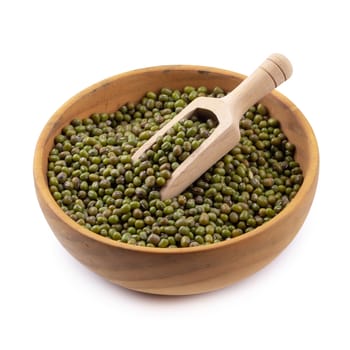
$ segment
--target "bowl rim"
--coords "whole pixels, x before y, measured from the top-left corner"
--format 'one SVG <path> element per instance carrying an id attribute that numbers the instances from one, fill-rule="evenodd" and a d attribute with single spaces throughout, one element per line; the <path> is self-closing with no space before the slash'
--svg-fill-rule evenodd
<path id="1" fill-rule="evenodd" d="M 292 101 L 276 90 L 272 91 L 269 95 L 271 95 L 289 108 L 302 124 L 308 135 L 310 135 L 309 142 L 309 147 L 312 151 L 313 161 L 310 165 L 308 173 L 304 174 L 304 180 L 300 188 L 295 196 L 282 211 L 270 220 L 254 229 L 239 236 L 220 242 L 207 245 L 201 245 L 193 247 L 170 248 L 148 247 L 133 245 L 118 241 L 99 235 L 80 225 L 68 216 L 60 207 L 54 199 L 49 190 L 46 177 L 41 175 L 44 173 L 41 165 L 43 156 L 43 142 L 48 137 L 43 137 L 50 131 L 51 127 L 64 111 L 83 96 L 92 92 L 118 79 L 125 77 L 147 72 L 183 70 L 188 71 L 196 70 L 205 73 L 215 73 L 234 76 L 243 80 L 246 76 L 236 72 L 224 69 L 207 66 L 193 65 L 160 65 L 136 69 L 117 74 L 93 84 L 77 93 L 58 108 L 44 126 L 39 136 L 35 149 L 33 164 L 33 174 L 36 190 L 44 200 L 46 204 L 54 214 L 68 226 L 81 235 L 105 245 L 112 247 L 144 254 L 170 254 L 172 255 L 196 253 L 219 249 L 239 243 L 261 234 L 277 223 L 283 217 L 290 215 L 296 207 L 300 205 L 306 193 L 310 191 L 315 181 L 317 182 L 319 169 L 319 151 L 316 136 L 310 124 L 304 115 Z"/>

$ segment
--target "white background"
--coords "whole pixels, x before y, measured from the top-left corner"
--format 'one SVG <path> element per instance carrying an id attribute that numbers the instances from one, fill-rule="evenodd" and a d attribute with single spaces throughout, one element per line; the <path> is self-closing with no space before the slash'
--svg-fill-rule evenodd
<path id="1" fill-rule="evenodd" d="M 0 10 L 0 144 L 0 218 L 0 349 L 7 349 L 215 349 L 349 349 L 350 276 L 349 181 L 349 110 L 350 58 L 349 47 L 350 21 L 347 1 L 161 1 L 19 1 L 1 1 Z M 321 166 L 318 190 L 311 210 L 304 225 L 290 246 L 267 267 L 245 280 L 219 291 L 192 297 L 160 297 L 140 294 L 112 285 L 86 269 L 66 252 L 51 232 L 38 206 L 33 187 L 32 164 L 35 143 L 46 121 L 66 100 L 84 88 L 107 77 L 133 69 L 164 64 L 189 64 L 213 66 L 248 74 L 271 52 L 280 52 L 289 57 L 294 67 L 293 77 L 278 89 L 296 104 L 307 117 L 317 136 L 320 148 Z"/>

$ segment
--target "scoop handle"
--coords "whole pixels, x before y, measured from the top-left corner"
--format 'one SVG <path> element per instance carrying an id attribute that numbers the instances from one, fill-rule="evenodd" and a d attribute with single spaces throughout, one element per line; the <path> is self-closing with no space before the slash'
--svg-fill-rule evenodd
<path id="1" fill-rule="evenodd" d="M 241 117 L 243 113 L 247 111 L 249 107 L 256 103 L 268 93 L 288 79 L 289 79 L 292 74 L 293 69 L 289 60 L 283 55 L 278 53 L 274 53 L 269 56 L 256 70 L 231 92 L 223 98 L 227 101 L 226 102 L 232 105 L 235 111 L 235 115 Z"/>

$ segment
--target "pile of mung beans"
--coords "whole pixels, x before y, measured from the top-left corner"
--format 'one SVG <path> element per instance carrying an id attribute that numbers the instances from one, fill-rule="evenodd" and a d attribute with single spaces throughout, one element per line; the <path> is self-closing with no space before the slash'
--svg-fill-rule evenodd
<path id="1" fill-rule="evenodd" d="M 294 159 L 295 147 L 284 134 L 278 121 L 270 116 L 265 106 L 260 104 L 250 107 L 240 122 L 241 139 L 238 144 L 180 195 L 169 200 L 161 200 L 159 191 L 182 161 L 188 157 L 212 132 L 217 124 L 215 120 L 194 115 L 189 119 L 176 124 L 169 133 L 155 144 L 136 163 L 131 160 L 132 153 L 188 104 L 198 96 L 222 97 L 225 93 L 219 86 L 210 91 L 204 86 L 196 88 L 187 85 L 182 91 L 163 88 L 156 92 L 148 91 L 138 103 L 127 103 L 112 113 L 96 113 L 84 119 L 75 119 L 54 138 L 54 145 L 49 154 L 47 175 L 49 187 L 53 197 L 65 213 L 76 222 L 97 234 L 122 242 L 140 246 L 165 248 L 190 247 L 215 243 L 234 238 L 252 230 L 273 218 L 292 200 L 303 182 L 302 168 Z"/>

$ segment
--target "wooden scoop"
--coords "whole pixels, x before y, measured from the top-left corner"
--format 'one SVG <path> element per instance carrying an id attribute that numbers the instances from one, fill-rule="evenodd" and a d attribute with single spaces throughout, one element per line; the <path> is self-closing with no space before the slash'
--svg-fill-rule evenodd
<path id="1" fill-rule="evenodd" d="M 160 192 L 163 200 L 179 195 L 183 191 L 226 154 L 240 141 L 240 135 L 239 122 L 243 115 L 248 109 L 263 97 L 289 78 L 292 73 L 292 68 L 291 64 L 287 58 L 280 54 L 272 54 L 248 77 L 237 87 L 227 95 L 221 98 L 207 97 L 199 97 L 195 99 L 161 129 L 157 132 L 135 152 L 132 158 L 135 161 L 154 144 L 157 140 L 165 135 L 168 131 L 172 127 L 181 120 L 189 118 L 193 114 L 206 117 L 216 117 L 218 122 L 217 126 L 210 136 L 175 169 L 170 178 Z"/>

